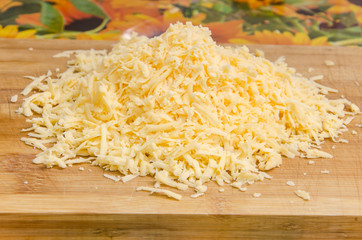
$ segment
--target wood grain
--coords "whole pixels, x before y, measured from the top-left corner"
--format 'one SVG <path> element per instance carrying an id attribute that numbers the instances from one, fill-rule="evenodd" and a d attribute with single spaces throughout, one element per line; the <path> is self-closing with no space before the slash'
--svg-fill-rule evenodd
<path id="1" fill-rule="evenodd" d="M 66 58 L 52 58 L 53 54 L 72 49 L 110 49 L 114 42 L 95 41 L 40 40 L 16 40 L 0 39 L 0 236 L 7 239 L 24 239 L 28 237 L 38 239 L 54 239 L 70 236 L 97 239 L 179 238 L 217 238 L 278 239 L 282 236 L 293 239 L 340 239 L 347 238 L 362 239 L 362 162 L 362 128 L 358 128 L 355 124 L 362 124 L 362 119 L 359 115 L 350 125 L 350 130 L 356 130 L 358 134 L 353 136 L 349 130 L 343 137 L 349 140 L 349 144 L 336 144 L 326 140 L 323 149 L 333 154 L 334 159 L 316 159 L 314 165 L 309 165 L 306 159 L 284 159 L 281 167 L 270 171 L 273 179 L 251 185 L 245 193 L 227 186 L 224 193 L 218 193 L 219 187 L 213 183 L 208 184 L 208 191 L 206 195 L 197 199 L 190 198 L 191 190 L 180 193 L 184 196 L 182 201 L 171 200 L 162 196 L 150 196 L 145 192 L 135 192 L 137 186 L 150 186 L 154 183 L 150 177 L 138 178 L 127 183 L 116 183 L 103 177 L 104 171 L 99 168 L 83 164 L 64 169 L 47 169 L 31 162 L 38 151 L 22 143 L 19 139 L 23 134 L 20 130 L 26 126 L 25 117 L 17 115 L 14 111 L 21 105 L 21 99 L 16 103 L 10 103 L 10 97 L 19 93 L 29 82 L 25 75 L 38 76 L 58 67 L 63 71 L 66 67 Z M 362 57 L 362 49 L 358 48 L 280 46 L 251 46 L 265 51 L 267 58 L 274 60 L 280 56 L 285 56 L 288 63 L 304 75 L 309 76 L 322 74 L 326 77 L 321 83 L 339 90 L 338 94 L 330 97 L 343 96 L 362 107 L 362 70 L 360 66 Z M 311 193 L 312 201 L 304 201 L 294 195 L 296 189 L 302 189 Z M 337 66 L 327 67 L 323 62 L 328 59 L 335 62 Z M 295 181 L 296 188 L 285 185 L 288 180 Z M 253 198 L 253 192 L 262 192 L 261 198 Z M 330 170 L 330 174 L 321 174 L 324 169 Z M 307 72 L 310 66 L 316 69 L 311 73 Z M 85 171 L 79 171 L 80 166 L 84 167 Z"/>

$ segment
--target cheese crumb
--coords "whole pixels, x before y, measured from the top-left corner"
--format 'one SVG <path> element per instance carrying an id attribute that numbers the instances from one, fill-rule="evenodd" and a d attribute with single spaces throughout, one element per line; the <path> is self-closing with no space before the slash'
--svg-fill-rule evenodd
<path id="1" fill-rule="evenodd" d="M 28 181 L 24 181 L 24 184 L 28 184 Z"/>
<path id="2" fill-rule="evenodd" d="M 29 51 L 33 51 L 34 49 L 31 47 L 28 48 Z"/>
<path id="3" fill-rule="evenodd" d="M 310 78 L 311 81 L 316 81 L 321 80 L 325 77 L 322 75 L 317 75 Z"/>
<path id="4" fill-rule="evenodd" d="M 255 198 L 259 198 L 261 195 L 261 193 L 254 193 L 253 196 Z"/>
<path id="5" fill-rule="evenodd" d="M 333 144 L 332 149 L 335 149 L 337 147 L 334 145 Z"/>
<path id="6" fill-rule="evenodd" d="M 283 56 L 274 62 L 252 55 L 246 46 L 236 48 L 220 46 L 212 40 L 210 29 L 180 23 L 171 25 L 162 35 L 150 39 L 135 34 L 123 39 L 108 53 L 104 50 L 92 50 L 66 51 L 53 57 L 74 57 L 65 71 L 54 75 L 50 72 L 38 77 L 28 77 L 33 81 L 20 93 L 24 95 L 32 94 L 24 100 L 17 112 L 28 117 L 27 122 L 33 125 L 27 129 L 29 136 L 20 139 L 27 144 L 42 150 L 32 162 L 50 167 L 57 166 L 64 168 L 76 162 L 88 162 L 110 171 L 117 171 L 124 175 L 153 176 L 156 182 L 181 190 L 192 188 L 198 192 L 207 192 L 206 182 L 215 181 L 220 185 L 229 184 L 245 192 L 244 184 L 249 184 L 269 178 L 265 171 L 281 166 L 283 157 L 292 158 L 303 155 L 309 158 L 325 157 L 330 159 L 331 155 L 315 148 L 329 138 L 333 140 L 342 134 L 347 124 L 345 115 L 356 115 L 357 108 L 345 99 L 329 100 L 325 95 L 336 90 L 315 82 L 319 77 L 314 77 L 314 81 L 304 77 L 286 64 Z M 123 178 L 105 174 L 105 176 L 117 182 Z"/>
<path id="7" fill-rule="evenodd" d="M 223 188 L 219 188 L 218 191 L 220 192 L 224 192 L 226 190 Z"/>
<path id="8" fill-rule="evenodd" d="M 307 153 L 306 157 L 309 158 L 331 158 L 334 157 L 330 154 L 320 150 L 316 149 L 309 149 L 305 152 Z"/>
<path id="9" fill-rule="evenodd" d="M 328 170 L 322 170 L 321 173 L 324 174 L 329 174 L 331 172 Z"/>
<path id="10" fill-rule="evenodd" d="M 121 177 L 122 182 L 124 183 L 132 180 L 137 177 L 139 176 L 137 175 L 128 175 Z"/>
<path id="11" fill-rule="evenodd" d="M 286 185 L 287 184 L 289 186 L 295 186 L 295 183 L 292 181 L 287 181 Z"/>
<path id="12" fill-rule="evenodd" d="M 315 70 L 313 69 L 315 68 L 310 67 L 308 69 L 309 74 L 310 73 Z"/>
<path id="13" fill-rule="evenodd" d="M 164 194 L 169 197 L 177 200 L 181 200 L 182 196 L 181 195 L 168 190 L 156 188 L 148 187 L 141 186 L 136 189 L 138 191 L 147 191 L 151 192 L 151 194 L 155 192 L 156 193 Z"/>
<path id="14" fill-rule="evenodd" d="M 81 171 L 84 171 L 85 170 L 84 167 L 79 167 L 80 172 Z"/>
<path id="15" fill-rule="evenodd" d="M 362 128 L 362 124 L 356 124 L 356 126 Z"/>
<path id="16" fill-rule="evenodd" d="M 241 182 L 235 182 L 231 184 L 231 186 L 237 188 L 241 191 L 243 192 L 248 190 L 247 189 L 246 187 L 242 187 L 243 183 Z"/>
<path id="17" fill-rule="evenodd" d="M 357 81 L 355 81 L 355 84 L 358 86 L 360 86 L 360 83 Z"/>
<path id="18" fill-rule="evenodd" d="M 315 163 L 315 161 L 311 160 L 309 160 L 308 163 L 309 164 L 311 165 Z"/>
<path id="19" fill-rule="evenodd" d="M 18 98 L 18 95 L 13 95 L 15 96 L 11 96 L 10 101 L 10 102 L 14 103 L 17 102 Z"/>
<path id="20" fill-rule="evenodd" d="M 308 173 L 303 173 L 304 176 L 308 175 L 306 174 Z"/>
<path id="21" fill-rule="evenodd" d="M 115 176 L 107 174 L 104 174 L 104 178 L 105 177 L 112 180 L 116 182 L 118 182 L 122 179 L 121 178 L 120 176 Z"/>
<path id="22" fill-rule="evenodd" d="M 204 195 L 204 193 L 196 193 L 194 194 L 193 194 L 189 197 L 193 198 L 197 198 Z"/>
<path id="23" fill-rule="evenodd" d="M 326 60 L 325 63 L 327 66 L 333 66 L 336 64 L 334 62 L 330 60 Z"/>
<path id="24" fill-rule="evenodd" d="M 309 201 L 311 198 L 309 193 L 303 190 L 296 190 L 295 193 L 296 195 L 304 200 Z"/>
<path id="25" fill-rule="evenodd" d="M 357 131 L 353 130 L 352 131 L 351 133 L 354 135 L 357 135 Z"/>
<path id="26" fill-rule="evenodd" d="M 255 56 L 259 57 L 263 57 L 264 59 L 265 55 L 264 51 L 260 50 L 261 49 L 256 49 L 255 52 Z"/>
<path id="27" fill-rule="evenodd" d="M 350 107 L 351 107 L 351 111 L 354 113 L 359 113 L 360 111 L 359 107 L 357 105 L 353 104 L 351 104 Z"/>

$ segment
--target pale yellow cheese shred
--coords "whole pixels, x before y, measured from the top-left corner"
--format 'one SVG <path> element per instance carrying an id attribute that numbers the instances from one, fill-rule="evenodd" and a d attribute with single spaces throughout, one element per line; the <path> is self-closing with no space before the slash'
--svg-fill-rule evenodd
<path id="1" fill-rule="evenodd" d="M 309 201 L 311 198 L 309 193 L 303 190 L 296 190 L 295 193 L 296 195 L 306 201 Z"/>
<path id="2" fill-rule="evenodd" d="M 177 200 L 181 200 L 182 198 L 183 197 L 179 194 L 173 192 L 169 190 L 156 188 L 142 186 L 135 189 L 138 191 L 147 191 L 151 192 L 151 194 L 155 192 L 156 193 L 164 194 L 171 198 L 173 198 Z M 195 195 L 193 195 L 193 199 L 201 195 L 198 194 L 197 196 Z"/>

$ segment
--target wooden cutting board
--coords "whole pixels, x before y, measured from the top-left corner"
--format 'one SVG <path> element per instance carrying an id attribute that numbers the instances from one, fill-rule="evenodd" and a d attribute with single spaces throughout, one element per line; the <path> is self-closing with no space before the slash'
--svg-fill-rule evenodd
<path id="1" fill-rule="evenodd" d="M 349 144 L 326 142 L 322 148 L 333 154 L 334 159 L 316 159 L 314 165 L 309 165 L 307 159 L 284 159 L 281 167 L 270 171 L 273 179 L 251 185 L 246 193 L 227 186 L 222 194 L 218 192 L 219 187 L 213 183 L 208 184 L 208 190 L 205 196 L 195 199 L 190 198 L 191 190 L 184 192 L 182 201 L 175 201 L 159 195 L 151 196 L 145 192 L 135 192 L 137 186 L 152 186 L 153 180 L 149 177 L 140 177 L 125 184 L 114 182 L 104 177 L 102 169 L 85 164 L 62 169 L 47 169 L 42 166 L 33 164 L 32 160 L 38 151 L 26 145 L 18 139 L 24 135 L 20 130 L 28 126 L 24 117 L 14 113 L 22 102 L 10 103 L 10 97 L 19 93 L 29 82 L 25 75 L 38 76 L 56 68 L 65 69 L 67 59 L 51 57 L 64 50 L 77 49 L 110 49 L 114 42 L 93 41 L 45 40 L 16 40 L 0 39 L 0 217 L 0 237 L 17 239 L 29 236 L 38 239 L 70 236 L 106 239 L 113 237 L 128 238 L 231 238 L 242 237 L 246 239 L 280 239 L 281 234 L 284 238 L 313 239 L 323 239 L 362 238 L 362 128 L 358 128 L 355 124 L 362 124 L 362 117 L 358 116 L 350 125 L 350 131 L 344 134 L 344 138 L 349 139 Z M 280 56 L 285 56 L 289 65 L 294 67 L 305 76 L 324 75 L 322 83 L 339 90 L 338 96 L 343 95 L 348 99 L 362 107 L 362 48 L 276 46 L 253 46 L 252 49 L 258 48 L 264 50 L 267 58 L 274 60 Z M 304 201 L 293 194 L 296 189 L 307 190 L 311 196 L 311 201 Z M 331 68 L 325 65 L 324 60 L 332 60 L 337 64 Z M 291 187 L 285 183 L 291 179 L 297 186 Z M 253 198 L 255 191 L 262 194 L 260 198 Z M 321 170 L 329 170 L 330 174 L 322 174 Z M 314 71 L 309 74 L 308 67 L 313 67 Z M 357 135 L 351 134 L 351 130 L 357 131 Z M 81 165 L 85 170 L 79 171 Z"/>

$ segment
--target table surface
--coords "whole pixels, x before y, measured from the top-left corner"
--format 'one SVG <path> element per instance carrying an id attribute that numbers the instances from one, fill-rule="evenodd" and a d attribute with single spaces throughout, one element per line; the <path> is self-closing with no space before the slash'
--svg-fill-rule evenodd
<path id="1" fill-rule="evenodd" d="M 157 220 L 161 227 L 169 226 L 170 222 L 177 224 L 174 230 L 181 231 L 187 226 L 196 231 L 190 224 L 200 223 L 207 233 L 214 231 L 240 233 L 247 226 L 240 224 L 246 221 L 254 226 L 263 226 L 277 232 L 279 224 L 286 224 L 281 230 L 292 228 L 288 224 L 297 222 L 298 230 L 302 229 L 306 233 L 312 229 L 314 234 L 318 234 L 320 229 L 338 231 L 356 237 L 361 236 L 362 198 L 362 147 L 362 129 L 355 124 L 362 124 L 362 118 L 359 114 L 349 126 L 350 131 L 342 136 L 349 140 L 348 144 L 326 141 L 322 148 L 335 156 L 331 159 L 315 159 L 315 164 L 309 166 L 308 159 L 283 159 L 282 166 L 268 172 L 274 178 L 248 186 L 246 193 L 226 185 L 223 193 L 218 192 L 219 187 L 214 183 L 207 184 L 208 190 L 205 195 L 196 199 L 190 198 L 191 190 L 181 193 L 184 197 L 180 202 L 160 195 L 151 196 L 146 192 L 136 192 L 137 186 L 153 186 L 153 180 L 149 177 L 139 177 L 127 183 L 116 183 L 104 177 L 105 170 L 85 164 L 62 169 L 54 168 L 50 169 L 31 163 L 37 151 L 20 141 L 20 137 L 25 136 L 20 130 L 28 126 L 24 117 L 15 113 L 21 102 L 11 103 L 9 97 L 19 93 L 29 82 L 25 75 L 38 76 L 58 67 L 62 70 L 66 69 L 66 58 L 52 58 L 52 56 L 64 50 L 77 49 L 110 49 L 114 42 L 100 41 L 42 40 L 14 40 L 0 39 L 0 119 L 0 226 L 0 235 L 13 236 L 9 229 L 20 229 L 25 220 L 42 219 L 42 225 L 27 225 L 29 235 L 42 226 L 49 230 L 44 223 L 45 218 L 52 222 L 62 220 L 62 226 L 72 226 L 74 219 L 80 219 L 88 225 L 90 221 L 96 225 L 103 221 L 108 222 L 117 219 L 124 224 L 129 220 L 129 224 L 138 229 Z M 361 87 L 362 83 L 360 61 L 362 57 L 362 49 L 358 48 L 327 47 L 267 46 L 260 45 L 251 47 L 264 50 L 267 58 L 274 60 L 280 56 L 285 56 L 289 65 L 294 67 L 305 76 L 321 75 L 325 76 L 321 83 L 339 90 L 338 96 L 342 95 L 361 107 L 362 103 Z M 297 197 L 293 192 L 298 189 L 307 190 L 311 196 L 311 201 L 305 201 Z M 325 66 L 324 60 L 332 60 L 337 64 L 332 67 Z M 295 188 L 285 184 L 288 180 L 296 182 Z M 244 227 L 234 228 L 229 220 L 239 224 Z M 262 194 L 260 198 L 253 198 L 255 191 Z M 310 66 L 316 69 L 311 73 L 307 72 Z M 331 173 L 325 174 L 320 172 L 327 169 Z M 351 130 L 357 131 L 357 135 L 351 134 Z M 87 217 L 98 216 L 97 220 Z M 79 170 L 80 166 L 85 167 L 84 171 Z M 220 226 L 213 229 L 214 223 Z"/>

